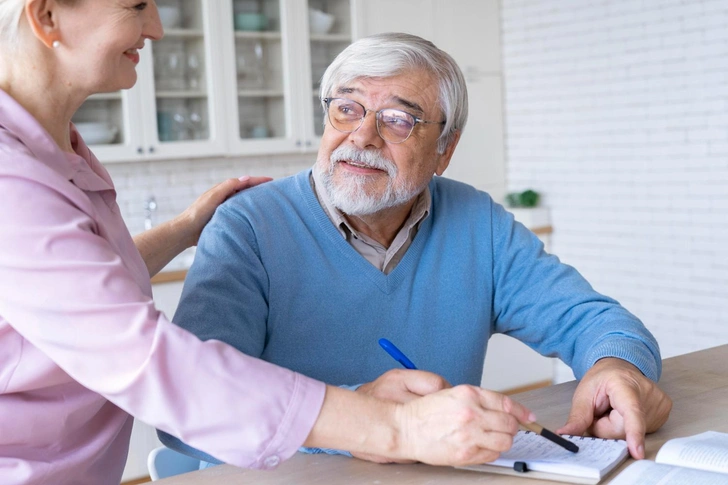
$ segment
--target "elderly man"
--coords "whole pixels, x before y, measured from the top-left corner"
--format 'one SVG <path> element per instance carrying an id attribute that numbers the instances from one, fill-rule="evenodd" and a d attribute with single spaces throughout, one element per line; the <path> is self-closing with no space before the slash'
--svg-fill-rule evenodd
<path id="1" fill-rule="evenodd" d="M 382 336 L 396 343 L 419 367 L 443 376 L 450 383 L 479 385 L 488 338 L 496 332 L 514 336 L 544 355 L 557 356 L 570 365 L 581 381 L 575 393 L 571 415 L 560 432 L 626 438 L 633 457 L 644 457 L 644 433 L 656 430 L 666 421 L 672 402 L 656 385 L 662 366 L 657 343 L 641 322 L 615 301 L 594 291 L 577 271 L 544 252 L 540 241 L 486 194 L 470 186 L 440 177 L 447 167 L 466 123 L 468 107 L 466 87 L 461 71 L 451 57 L 426 40 L 406 34 L 382 34 L 355 41 L 335 59 L 322 78 L 321 97 L 327 120 L 314 169 L 243 192 L 220 207 L 203 233 L 174 321 L 205 339 L 220 339 L 247 353 L 332 384 L 351 385 L 365 383 L 359 391 L 399 400 L 424 392 L 405 371 L 378 377 L 397 364 L 376 344 Z M 166 443 L 190 452 L 174 440 L 165 436 Z"/>

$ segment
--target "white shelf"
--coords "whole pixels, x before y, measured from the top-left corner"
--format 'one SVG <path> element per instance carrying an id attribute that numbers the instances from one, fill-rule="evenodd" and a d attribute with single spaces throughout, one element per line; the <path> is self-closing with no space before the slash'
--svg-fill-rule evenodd
<path id="1" fill-rule="evenodd" d="M 282 37 L 280 32 L 264 31 L 235 31 L 235 38 L 238 39 L 265 40 L 280 40 Z"/>
<path id="2" fill-rule="evenodd" d="M 200 91 L 157 91 L 155 94 L 156 98 L 173 99 L 185 98 L 186 99 L 207 98 L 207 93 Z"/>
<path id="3" fill-rule="evenodd" d="M 310 34 L 310 40 L 313 42 L 323 42 L 334 43 L 345 42 L 349 43 L 352 42 L 351 36 L 348 34 Z"/>
<path id="4" fill-rule="evenodd" d="M 238 90 L 238 97 L 244 97 L 248 98 L 253 97 L 283 97 L 284 95 L 283 90 L 270 90 L 252 89 L 250 90 L 247 89 L 243 90 Z"/>
<path id="5" fill-rule="evenodd" d="M 165 38 L 199 38 L 204 37 L 204 31 L 196 29 L 166 29 L 165 32 Z"/>

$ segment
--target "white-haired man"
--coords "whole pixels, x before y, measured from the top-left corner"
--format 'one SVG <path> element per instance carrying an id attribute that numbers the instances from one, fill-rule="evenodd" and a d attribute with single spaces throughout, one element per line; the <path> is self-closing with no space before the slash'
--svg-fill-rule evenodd
<path id="1" fill-rule="evenodd" d="M 396 363 L 376 345 L 381 336 L 394 341 L 420 368 L 435 372 L 452 384 L 479 384 L 488 338 L 497 331 L 516 337 L 543 354 L 558 356 L 571 366 L 580 379 L 569 420 L 560 431 L 579 435 L 589 430 L 602 437 L 626 437 L 633 457 L 644 457 L 644 434 L 658 429 L 667 419 L 672 402 L 656 385 L 662 367 L 657 343 L 639 320 L 613 300 L 594 291 L 576 271 L 545 252 L 537 238 L 483 192 L 443 177 L 465 125 L 468 111 L 467 92 L 462 73 L 451 57 L 426 40 L 406 34 L 384 34 L 358 40 L 341 53 L 322 76 L 321 97 L 327 120 L 314 169 L 243 192 L 220 208 L 202 235 L 174 321 L 205 339 L 221 339 L 245 352 L 335 385 L 362 385 L 358 390 L 401 401 L 423 392 L 407 372 L 383 374 Z M 169 445 L 180 447 L 176 440 L 165 439 Z"/>

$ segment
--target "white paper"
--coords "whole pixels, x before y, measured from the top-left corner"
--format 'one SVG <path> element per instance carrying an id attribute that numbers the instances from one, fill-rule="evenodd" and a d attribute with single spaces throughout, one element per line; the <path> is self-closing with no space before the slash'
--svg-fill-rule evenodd
<path id="1" fill-rule="evenodd" d="M 628 452 L 626 442 L 622 440 L 607 440 L 599 438 L 563 436 L 579 446 L 579 453 L 570 452 L 537 434 L 526 431 L 519 431 L 510 450 L 501 454 L 500 458 L 490 464 L 512 468 L 516 461 L 524 461 L 530 470 L 582 477 L 601 478 L 626 457 Z"/>
<path id="2" fill-rule="evenodd" d="M 632 464 L 619 474 L 615 479 L 610 482 L 611 485 L 728 485 L 728 475 L 704 471 L 688 468 L 684 468 L 663 464 L 659 464 L 651 461 L 641 460 Z"/>

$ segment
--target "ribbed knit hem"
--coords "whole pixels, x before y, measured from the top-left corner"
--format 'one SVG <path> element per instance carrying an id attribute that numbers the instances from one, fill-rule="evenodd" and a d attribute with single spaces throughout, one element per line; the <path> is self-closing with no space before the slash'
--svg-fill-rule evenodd
<path id="1" fill-rule="evenodd" d="M 648 378 L 656 382 L 658 381 L 661 375 L 662 367 L 662 363 L 659 357 L 659 349 L 657 358 L 646 346 L 642 341 L 626 336 L 621 336 L 609 335 L 605 339 L 590 350 L 587 356 L 583 361 L 586 366 L 584 369 L 574 369 L 579 379 L 600 359 L 611 357 L 622 359 L 634 365 Z"/>

